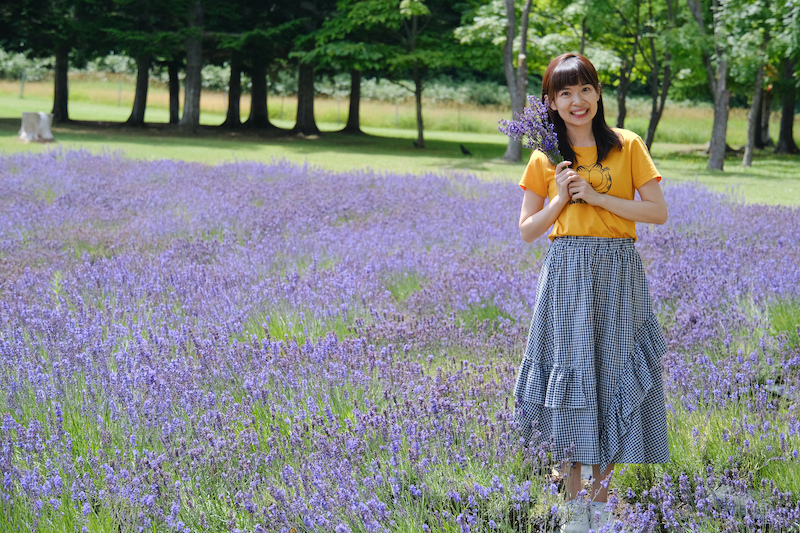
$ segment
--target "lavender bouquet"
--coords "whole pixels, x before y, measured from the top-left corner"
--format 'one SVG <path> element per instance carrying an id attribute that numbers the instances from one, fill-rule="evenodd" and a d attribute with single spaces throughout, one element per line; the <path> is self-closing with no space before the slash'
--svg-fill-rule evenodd
<path id="1" fill-rule="evenodd" d="M 500 120 L 498 130 L 513 139 L 521 139 L 524 146 L 529 149 L 542 151 L 554 166 L 564 160 L 559 149 L 557 135 L 549 116 L 549 106 L 547 97 L 542 101 L 535 96 L 528 95 L 528 104 L 521 113 L 515 113 L 516 120 Z"/>

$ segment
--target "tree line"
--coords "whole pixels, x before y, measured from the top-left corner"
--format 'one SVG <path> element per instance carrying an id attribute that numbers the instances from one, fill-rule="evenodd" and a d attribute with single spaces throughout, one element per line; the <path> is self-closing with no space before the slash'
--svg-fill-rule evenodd
<path id="1" fill-rule="evenodd" d="M 615 86 L 618 106 L 617 127 L 625 127 L 627 98 L 631 90 L 645 91 L 651 99 L 651 113 L 645 141 L 650 148 L 670 93 L 704 94 L 714 101 L 714 123 L 710 138 L 709 169 L 723 169 L 728 113 L 732 97 L 750 106 L 748 136 L 742 164 L 751 164 L 754 149 L 772 147 L 780 153 L 799 153 L 793 138 L 793 123 L 797 102 L 797 67 L 800 56 L 800 0 L 183 0 L 17 0 L 0 4 L 0 47 L 35 57 L 54 57 L 54 122 L 68 122 L 68 67 L 113 52 L 135 58 L 138 71 L 133 105 L 127 126 L 143 125 L 150 69 L 159 64 L 169 72 L 170 123 L 191 132 L 199 126 L 201 68 L 208 64 L 229 64 L 228 108 L 223 127 L 279 130 L 270 121 L 267 104 L 269 74 L 293 64 L 297 72 L 297 117 L 291 134 L 319 135 L 314 116 L 314 79 L 320 73 L 350 73 L 349 115 L 343 133 L 359 134 L 360 81 L 365 76 L 397 81 L 413 95 L 416 107 L 417 136 L 415 146 L 425 148 L 422 98 L 426 84 L 434 75 L 458 73 L 504 78 L 513 112 L 521 112 L 530 86 L 552 56 L 574 49 L 590 57 L 601 73 L 604 85 Z M 251 79 L 249 118 L 243 123 L 239 115 L 243 73 Z M 782 116 L 776 144 L 769 135 L 769 115 L 777 107 Z M 510 140 L 504 158 L 519 161 L 522 153 L 520 142 Z M 178 104 L 183 74 L 184 103 L 182 113 Z"/>

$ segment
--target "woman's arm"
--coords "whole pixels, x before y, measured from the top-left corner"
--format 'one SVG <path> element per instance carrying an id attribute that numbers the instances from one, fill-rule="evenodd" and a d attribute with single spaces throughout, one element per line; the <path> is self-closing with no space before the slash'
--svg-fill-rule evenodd
<path id="1" fill-rule="evenodd" d="M 555 181 L 557 189 L 557 195 L 545 206 L 543 197 L 526 188 L 520 213 L 519 226 L 521 236 L 524 241 L 530 243 L 543 234 L 555 221 L 563 209 L 571 198 L 569 192 L 570 184 L 576 181 L 584 181 L 575 171 L 569 168 L 572 163 L 568 161 L 563 161 L 555 166 Z"/>
<path id="2" fill-rule="evenodd" d="M 581 199 L 590 204 L 602 208 L 623 218 L 638 222 L 663 224 L 667 221 L 668 215 L 666 203 L 662 192 L 657 180 L 652 178 L 638 189 L 641 201 L 629 200 L 596 192 L 586 180 L 581 179 L 570 182 L 569 190 L 573 199 Z"/>
<path id="3" fill-rule="evenodd" d="M 550 228 L 569 199 L 557 196 L 545 206 L 544 202 L 544 198 L 530 190 L 525 189 L 520 215 L 519 226 L 521 236 L 524 241 L 530 243 L 540 236 Z"/>

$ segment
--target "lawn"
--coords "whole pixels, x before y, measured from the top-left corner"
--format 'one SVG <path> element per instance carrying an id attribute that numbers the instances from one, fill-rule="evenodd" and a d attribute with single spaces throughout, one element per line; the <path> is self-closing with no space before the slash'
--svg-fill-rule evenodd
<path id="1" fill-rule="evenodd" d="M 222 93 L 207 93 L 202 98 L 201 123 L 207 126 L 199 135 L 183 136 L 163 126 L 168 117 L 164 90 L 155 85 L 150 92 L 146 119 L 156 125 L 143 129 L 123 128 L 113 124 L 102 127 L 79 123 L 53 128 L 60 147 L 88 149 L 96 153 L 116 149 L 136 159 L 178 159 L 212 164 L 246 160 L 265 161 L 281 158 L 334 170 L 373 169 L 388 171 L 470 173 L 487 180 L 517 181 L 525 164 L 501 161 L 507 139 L 496 131 L 497 120 L 507 117 L 508 110 L 426 104 L 426 149 L 414 149 L 412 142 L 415 137 L 412 102 L 399 103 L 363 102 L 362 123 L 366 136 L 356 137 L 334 134 L 346 119 L 346 105 L 333 100 L 318 99 L 316 113 L 320 128 L 326 133 L 319 138 L 307 139 L 283 135 L 225 131 L 211 127 L 224 121 L 226 100 Z M 706 171 L 707 156 L 703 152 L 713 116 L 708 106 L 687 107 L 676 103 L 666 111 L 651 153 L 665 178 L 663 185 L 696 180 L 720 192 L 740 194 L 749 202 L 790 205 L 800 203 L 800 165 L 797 157 L 778 156 L 769 152 L 758 153 L 751 169 L 741 167 L 741 155 L 729 155 L 724 173 Z M 71 83 L 70 115 L 74 120 L 123 122 L 128 117 L 133 96 L 129 79 L 122 77 L 101 81 L 76 78 Z M 52 86 L 46 83 L 26 84 L 24 98 L 19 98 L 19 85 L 0 81 L 0 152 L 52 150 L 53 145 L 22 145 L 16 138 L 22 111 L 52 109 Z M 274 125 L 286 129 L 293 127 L 294 100 L 275 96 L 269 102 Z M 744 109 L 731 111 L 728 142 L 736 148 L 745 142 L 746 123 Z M 641 133 L 646 126 L 647 108 L 645 101 L 631 100 L 628 126 Z M 609 99 L 608 120 L 613 123 L 615 101 Z M 462 155 L 459 145 L 463 144 L 474 154 L 470 157 Z M 244 119 L 249 109 L 246 98 L 242 100 Z M 772 133 L 777 133 L 777 116 L 773 114 Z M 795 130 L 800 144 L 800 117 Z"/>

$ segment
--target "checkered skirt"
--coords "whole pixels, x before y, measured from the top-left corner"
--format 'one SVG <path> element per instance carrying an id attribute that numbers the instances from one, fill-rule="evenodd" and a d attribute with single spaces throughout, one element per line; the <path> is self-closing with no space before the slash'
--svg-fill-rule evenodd
<path id="1" fill-rule="evenodd" d="M 633 239 L 568 236 L 556 238 L 548 249 L 538 284 L 534 311 L 526 351 L 519 370 L 514 391 L 516 399 L 515 420 L 526 444 L 549 446 L 554 459 L 606 466 L 612 463 L 661 463 L 670 461 L 662 373 L 660 361 L 667 348 L 659 322 L 654 314 L 641 259 L 635 248 Z"/>

